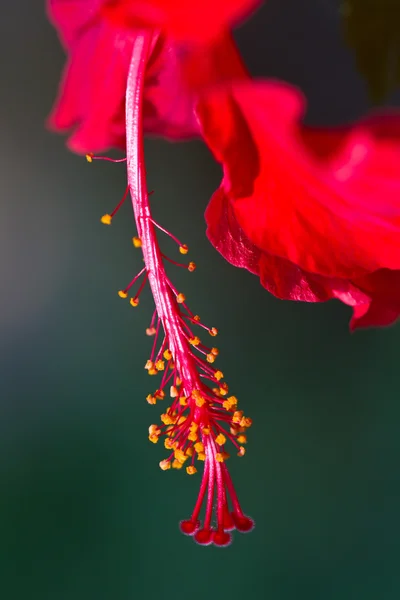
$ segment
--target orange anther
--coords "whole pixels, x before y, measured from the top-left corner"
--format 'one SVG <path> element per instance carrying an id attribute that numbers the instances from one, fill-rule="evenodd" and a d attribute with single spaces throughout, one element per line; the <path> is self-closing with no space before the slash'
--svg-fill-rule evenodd
<path id="1" fill-rule="evenodd" d="M 112 216 L 110 214 L 106 214 L 102 216 L 100 220 L 101 220 L 101 223 L 107 225 L 111 225 L 112 220 Z"/>

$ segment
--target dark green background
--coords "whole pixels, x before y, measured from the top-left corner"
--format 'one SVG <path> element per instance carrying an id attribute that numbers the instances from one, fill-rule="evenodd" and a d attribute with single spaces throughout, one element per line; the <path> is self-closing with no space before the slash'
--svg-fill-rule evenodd
<path id="1" fill-rule="evenodd" d="M 147 428 L 161 412 L 144 401 L 152 385 L 142 368 L 151 344 L 143 332 L 152 311 L 149 296 L 135 311 L 116 294 L 140 265 L 140 255 L 130 246 L 133 224 L 128 204 L 109 229 L 100 225 L 99 216 L 113 208 L 125 187 L 123 167 L 99 163 L 91 165 L 65 151 L 62 139 L 45 132 L 43 122 L 53 100 L 63 59 L 55 34 L 46 22 L 41 1 L 13 0 L 0 16 L 1 69 L 0 254 L 2 294 L 0 316 L 0 597 L 6 600 L 126 600 L 132 598 L 214 599 L 269 598 L 276 600 L 394 600 L 399 598 L 400 478 L 399 328 L 348 333 L 349 308 L 338 304 L 308 305 L 279 302 L 265 292 L 254 277 L 225 263 L 206 240 L 203 213 L 208 199 L 219 182 L 220 171 L 201 144 L 174 146 L 155 140 L 147 142 L 148 170 L 156 218 L 191 245 L 191 258 L 199 264 L 195 274 L 177 272 L 173 279 L 186 294 L 193 310 L 221 330 L 219 363 L 245 411 L 255 419 L 245 459 L 233 459 L 230 465 L 245 510 L 258 524 L 249 536 L 236 535 L 234 545 L 225 550 L 199 547 L 178 532 L 177 522 L 190 514 L 200 481 L 178 472 L 163 473 L 158 467 L 164 449 L 147 442 Z M 367 105 L 366 85 L 356 73 L 354 59 L 342 43 L 335 1 L 269 0 L 268 6 L 237 35 L 253 73 L 285 78 L 302 86 L 310 99 L 310 122 L 335 123 L 360 115 Z"/>

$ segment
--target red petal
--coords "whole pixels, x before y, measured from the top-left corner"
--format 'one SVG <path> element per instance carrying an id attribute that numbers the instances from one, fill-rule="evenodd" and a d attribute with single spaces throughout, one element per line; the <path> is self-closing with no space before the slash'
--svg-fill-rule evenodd
<path id="1" fill-rule="evenodd" d="M 146 132 L 158 134 L 174 139 L 200 135 L 200 127 L 194 111 L 194 105 L 199 95 L 210 86 L 227 81 L 247 78 L 248 76 L 232 38 L 229 34 L 225 34 L 206 47 L 196 47 L 189 49 L 160 38 L 147 67 L 145 86 L 144 125 Z"/>
<path id="2" fill-rule="evenodd" d="M 372 326 L 382 326 L 389 325 L 396 321 L 400 314 L 400 272 L 386 269 L 381 269 L 364 277 L 354 281 L 354 284 L 369 297 L 369 303 L 355 307 L 350 325 L 351 329 Z"/>
<path id="3" fill-rule="evenodd" d="M 106 10 L 110 18 L 121 24 L 129 23 L 135 26 L 145 26 L 160 30 L 176 39 L 187 41 L 209 41 L 248 16 L 260 4 L 262 0 L 145 0 L 113 0 L 107 4 Z"/>
<path id="4" fill-rule="evenodd" d="M 266 253 L 258 249 L 247 237 L 237 221 L 232 207 L 221 190 L 217 190 L 206 209 L 207 234 L 211 242 L 227 260 L 236 266 L 247 269 L 260 277 L 261 284 L 275 296 L 282 299 L 311 302 L 320 302 L 336 298 L 353 308 L 353 316 L 350 325 L 351 329 L 363 327 L 388 325 L 395 321 L 400 313 L 400 272 L 383 269 L 357 280 L 352 281 L 345 279 L 326 277 L 306 272 L 287 260 Z"/>
<path id="5" fill-rule="evenodd" d="M 47 0 L 47 11 L 50 20 L 58 30 L 64 44 L 68 47 L 72 46 L 85 28 L 89 26 L 100 14 L 100 9 L 105 5 L 108 0 Z"/>
<path id="6" fill-rule="evenodd" d="M 239 223 L 249 239 L 259 248 L 272 255 L 284 258 L 307 272 L 337 278 L 354 278 L 381 268 L 400 269 L 400 205 L 398 200 L 400 192 L 400 176 L 399 113 L 365 121 L 352 128 L 342 129 L 334 135 L 314 132 L 322 143 L 308 144 L 298 122 L 304 110 L 304 102 L 300 93 L 290 86 L 273 82 L 237 85 L 216 90 L 200 103 L 198 111 L 206 139 L 217 158 L 224 165 L 224 177 L 220 190 L 231 203 Z"/>
<path id="7" fill-rule="evenodd" d="M 57 130 L 67 130 L 74 126 L 78 127 L 68 143 L 74 151 L 84 153 L 90 151 L 97 152 L 111 146 L 119 146 L 124 144 L 124 103 L 127 75 L 132 53 L 133 38 L 125 35 L 106 24 L 100 22 L 97 26 L 89 29 L 82 35 L 74 46 L 65 72 L 58 99 L 49 120 L 50 126 Z"/>
<path id="8" fill-rule="evenodd" d="M 69 59 L 60 89 L 58 100 L 49 119 L 50 126 L 55 130 L 66 131 L 72 128 L 77 128 L 68 143 L 72 150 L 82 153 L 102 151 L 112 146 L 125 147 L 125 97 L 127 77 L 134 39 L 138 32 L 106 19 L 100 8 L 109 4 L 103 0 L 90 1 L 76 0 L 53 0 L 49 5 L 53 20 L 60 29 L 62 35 L 71 46 Z M 154 33 L 154 48 L 147 67 L 144 94 L 144 128 L 146 132 L 162 135 L 174 139 L 199 135 L 199 126 L 193 107 L 198 95 L 209 86 L 232 79 L 243 79 L 247 75 L 231 36 L 225 33 L 206 47 L 195 47 L 190 50 L 166 40 Z"/>

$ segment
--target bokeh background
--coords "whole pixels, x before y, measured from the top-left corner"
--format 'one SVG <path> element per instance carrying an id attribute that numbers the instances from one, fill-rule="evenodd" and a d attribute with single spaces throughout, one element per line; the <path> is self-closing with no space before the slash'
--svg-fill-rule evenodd
<path id="1" fill-rule="evenodd" d="M 144 402 L 150 386 L 143 367 L 151 344 L 144 331 L 152 311 L 149 294 L 136 311 L 116 296 L 141 263 L 130 242 L 134 229 L 128 204 L 109 229 L 100 225 L 99 217 L 113 207 L 125 188 L 123 167 L 101 163 L 90 164 L 66 151 L 62 139 L 47 132 L 43 124 L 54 98 L 64 56 L 39 0 L 11 0 L 0 8 L 1 81 L 0 142 L 0 277 L 0 597 L 9 600 L 126 600 L 134 598 L 214 599 L 333 600 L 398 600 L 400 592 L 400 476 L 399 327 L 348 333 L 349 309 L 337 303 L 306 305 L 278 301 L 265 292 L 254 277 L 225 263 L 206 240 L 203 215 L 208 199 L 220 180 L 220 170 L 200 143 L 177 145 L 149 139 L 146 148 L 155 217 L 189 244 L 198 269 L 193 275 L 177 271 L 173 278 L 203 318 L 219 328 L 220 366 L 246 411 L 254 420 L 246 457 L 230 464 L 245 511 L 256 519 L 257 527 L 251 535 L 236 535 L 234 544 L 226 550 L 199 547 L 178 532 L 177 522 L 191 513 L 199 481 L 180 472 L 163 473 L 157 466 L 164 450 L 147 442 L 147 429 L 160 411 Z M 272 0 L 236 34 L 249 68 L 257 75 L 278 77 L 300 85 L 309 98 L 308 122 L 335 124 L 361 115 L 369 105 L 366 82 L 358 72 L 355 58 L 344 42 L 336 0 Z"/>

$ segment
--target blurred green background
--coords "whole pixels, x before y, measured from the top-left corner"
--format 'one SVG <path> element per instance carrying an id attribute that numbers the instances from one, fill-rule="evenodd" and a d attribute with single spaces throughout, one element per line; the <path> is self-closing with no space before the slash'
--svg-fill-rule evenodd
<path id="1" fill-rule="evenodd" d="M 134 232 L 129 205 L 125 206 L 111 228 L 100 226 L 99 217 L 114 207 L 125 187 L 123 167 L 100 163 L 91 165 L 67 152 L 62 139 L 45 132 L 44 121 L 52 103 L 64 58 L 53 30 L 45 20 L 42 1 L 14 0 L 0 14 L 1 74 L 0 184 L 1 188 L 0 252 L 2 294 L 0 316 L 0 597 L 6 600 L 127 600 L 133 598 L 215 599 L 268 598 L 275 600 L 398 600 L 400 592 L 400 478 L 399 327 L 348 333 L 349 309 L 337 303 L 305 305 L 277 301 L 261 288 L 256 278 L 225 263 L 206 240 L 203 212 L 220 178 L 219 168 L 199 143 L 181 146 L 154 140 L 147 141 L 148 174 L 156 219 L 188 243 L 199 269 L 192 275 L 175 271 L 174 281 L 186 294 L 193 310 L 219 329 L 220 366 L 243 407 L 254 420 L 246 458 L 229 463 L 244 508 L 257 522 L 256 530 L 248 536 L 237 534 L 233 545 L 226 550 L 199 547 L 178 532 L 177 521 L 190 515 L 200 481 L 179 472 L 161 472 L 157 465 L 165 451 L 147 441 L 147 428 L 161 412 L 144 401 L 150 387 L 143 368 L 151 344 L 144 331 L 152 311 L 149 295 L 135 311 L 115 293 L 126 284 L 141 263 L 129 240 Z M 259 16 L 238 32 L 238 40 L 253 73 L 283 78 L 302 86 L 310 101 L 309 122 L 334 123 L 358 116 L 368 107 L 367 84 L 357 73 L 355 59 L 345 45 L 339 25 L 338 2 L 326 0 L 270 0 Z"/>

